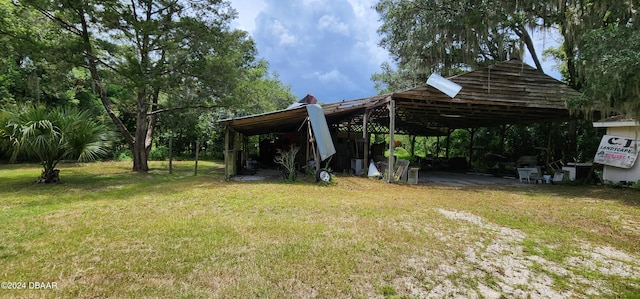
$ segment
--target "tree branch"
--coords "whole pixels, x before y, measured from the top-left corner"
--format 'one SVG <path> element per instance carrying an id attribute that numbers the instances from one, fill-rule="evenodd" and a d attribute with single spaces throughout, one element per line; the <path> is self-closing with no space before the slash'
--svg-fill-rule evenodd
<path id="1" fill-rule="evenodd" d="M 216 105 L 212 106 L 208 105 L 199 105 L 197 106 L 192 106 L 180 107 L 168 108 L 160 109 L 153 111 L 148 112 L 147 115 L 149 116 L 172 111 L 184 110 L 193 109 L 214 109 L 223 108 L 227 106 Z"/>
<path id="2" fill-rule="evenodd" d="M 522 24 L 517 24 L 519 25 L 513 25 L 512 28 L 515 34 L 519 36 L 521 40 L 525 43 L 529 52 L 530 53 L 535 64 L 537 69 L 543 73 L 543 69 L 536 52 L 531 38 L 526 29 Z"/>
<path id="3" fill-rule="evenodd" d="M 34 4 L 31 5 L 43 15 L 53 21 L 55 21 L 62 25 L 63 28 L 78 36 L 82 36 L 82 30 L 81 30 L 69 23 L 54 15 L 50 12 Z"/>
<path id="4" fill-rule="evenodd" d="M 102 103 L 111 119 L 118 128 L 129 145 L 132 150 L 135 143 L 134 138 L 121 120 L 117 116 L 111 105 L 111 101 L 107 96 L 102 84 L 102 82 L 94 58 L 91 42 L 88 29 L 88 25 L 85 18 L 84 12 L 81 7 L 79 11 L 78 11 L 82 26 L 81 37 L 84 44 L 85 50 L 84 52 L 87 54 L 88 65 L 94 85 L 97 89 Z"/>

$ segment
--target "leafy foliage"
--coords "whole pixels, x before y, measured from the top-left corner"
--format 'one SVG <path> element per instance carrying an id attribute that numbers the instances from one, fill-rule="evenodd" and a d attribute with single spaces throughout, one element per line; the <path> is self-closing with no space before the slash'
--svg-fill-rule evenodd
<path id="1" fill-rule="evenodd" d="M 58 47 L 67 51 L 52 51 L 48 61 L 69 61 L 72 66 L 88 69 L 95 93 L 131 150 L 134 164 L 133 169 L 139 171 L 148 171 L 147 161 L 156 129 L 159 114 L 174 110 L 203 108 L 210 109 L 235 106 L 246 98 L 235 97 L 233 91 L 240 82 L 245 79 L 244 73 L 252 64 L 256 53 L 254 44 L 245 31 L 230 30 L 228 24 L 237 15 L 228 2 L 217 0 L 193 1 L 176 0 L 164 1 L 159 0 L 145 1 L 139 0 L 127 2 L 114 0 L 61 1 L 23 0 L 14 2 L 16 6 L 30 12 L 37 12 L 45 25 L 64 34 L 67 41 Z M 108 93 L 111 84 L 121 86 L 121 98 L 111 98 Z M 67 59 L 78 56 L 82 59 Z"/>
<path id="2" fill-rule="evenodd" d="M 622 111 L 631 117 L 640 118 L 640 72 L 640 33 L 638 26 L 610 25 L 609 26 L 593 30 L 587 33 L 583 40 L 582 50 L 580 54 L 581 74 L 584 81 L 583 89 L 584 97 L 573 102 L 575 108 L 579 108 L 583 110 L 599 110 L 605 112 L 613 110 Z"/>
<path id="3" fill-rule="evenodd" d="M 613 110 L 635 117 L 640 116 L 640 104 L 638 70 L 638 1 L 615 0 L 611 1 L 596 0 L 542 1 L 534 0 L 506 1 L 484 0 L 478 1 L 394 0 L 380 0 L 375 7 L 384 22 L 379 31 L 383 36 L 380 45 L 389 50 L 397 66 L 397 71 L 383 64 L 383 72 L 372 77 L 378 90 L 386 92 L 400 90 L 412 85 L 413 81 L 424 82 L 429 72 L 441 72 L 447 75 L 453 75 L 460 70 L 477 68 L 510 57 L 521 58 L 525 47 L 532 56 L 537 68 L 541 69 L 528 31 L 535 29 L 552 30 L 559 33 L 562 38 L 561 45 L 547 54 L 560 61 L 559 69 L 568 84 L 584 93 L 583 97 L 571 101 L 570 106 L 577 111 L 591 112 L 596 109 L 605 112 Z"/>
<path id="4" fill-rule="evenodd" d="M 41 104 L 36 106 L 22 106 L 10 111 L 5 111 L 0 118 L 0 129 L 3 139 L 8 139 L 13 161 L 17 158 L 19 153 L 23 153 L 30 157 L 36 158 L 44 168 L 42 178 L 48 179 L 53 175 L 56 166 L 62 159 L 75 159 L 79 161 L 91 161 L 107 155 L 110 135 L 106 127 L 99 123 L 88 113 L 71 108 L 67 109 L 63 108 L 49 109 Z"/>
<path id="5" fill-rule="evenodd" d="M 283 167 L 283 171 L 288 175 L 287 180 L 291 181 L 295 181 L 296 177 L 296 156 L 300 149 L 301 148 L 297 146 L 293 146 L 288 150 L 277 149 L 277 154 L 274 159 L 274 163 L 275 162 Z"/>
<path id="6" fill-rule="evenodd" d="M 455 75 L 461 71 L 489 65 L 510 58 L 521 58 L 526 48 L 535 59 L 537 67 L 541 68 L 531 39 L 528 33 L 528 27 L 537 27 L 536 18 L 525 11 L 526 6 L 519 3 L 489 0 L 440 1 L 432 0 L 380 0 L 375 7 L 384 23 L 378 31 L 383 36 L 379 44 L 388 50 L 398 66 L 398 74 L 394 75 L 388 65 L 383 65 L 383 76 L 376 75 L 372 78 L 379 85 L 387 85 L 390 91 L 397 91 L 409 85 L 411 81 L 424 82 L 430 73 L 438 72 L 448 76 Z"/>

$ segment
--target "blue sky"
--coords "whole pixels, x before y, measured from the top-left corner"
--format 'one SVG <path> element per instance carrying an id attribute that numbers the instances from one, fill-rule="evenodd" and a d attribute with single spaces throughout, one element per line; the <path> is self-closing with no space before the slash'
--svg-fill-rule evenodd
<path id="1" fill-rule="evenodd" d="M 370 78 L 372 74 L 379 72 L 381 63 L 390 60 L 388 52 L 378 46 L 379 36 L 376 31 L 380 25 L 379 16 L 372 7 L 376 4 L 376 0 L 230 0 L 231 6 L 238 11 L 238 18 L 232 23 L 233 27 L 248 31 L 256 42 L 259 56 L 269 62 L 271 71 L 277 72 L 284 83 L 291 86 L 293 92 L 299 99 L 311 92 L 319 101 L 327 103 L 373 96 L 377 93 Z M 546 47 L 557 44 L 552 34 L 533 33 L 538 48 Z M 559 73 L 553 70 L 554 62 L 548 61 L 543 63 L 547 73 L 558 79 Z"/>

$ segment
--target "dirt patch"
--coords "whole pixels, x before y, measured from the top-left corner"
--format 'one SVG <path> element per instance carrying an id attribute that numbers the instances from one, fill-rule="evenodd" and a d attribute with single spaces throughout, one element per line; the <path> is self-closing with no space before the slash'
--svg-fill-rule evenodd
<path id="1" fill-rule="evenodd" d="M 569 298 L 587 296 L 615 295 L 603 279 L 614 276 L 624 279 L 640 279 L 640 266 L 638 257 L 610 247 L 597 247 L 581 241 L 580 250 L 570 257 L 559 262 L 528 252 L 523 243 L 527 237 L 524 232 L 490 223 L 475 215 L 469 213 L 437 209 L 446 218 L 458 221 L 461 225 L 455 232 L 446 234 L 433 232 L 442 243 L 456 247 L 452 253 L 430 252 L 425 256 L 412 257 L 406 261 L 407 272 L 412 274 L 393 280 L 394 286 L 406 293 L 422 298 L 460 297 L 469 298 L 528 298 Z M 593 273 L 594 271 L 598 274 L 585 277 L 577 273 Z"/>

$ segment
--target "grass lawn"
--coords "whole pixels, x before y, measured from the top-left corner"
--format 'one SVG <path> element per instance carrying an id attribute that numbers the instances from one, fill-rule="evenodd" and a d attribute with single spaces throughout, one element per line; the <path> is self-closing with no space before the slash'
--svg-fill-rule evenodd
<path id="1" fill-rule="evenodd" d="M 193 176 L 193 162 L 175 162 L 173 175 L 168 175 L 168 162 L 151 162 L 152 171 L 147 174 L 130 173 L 131 162 L 109 162 L 60 165 L 62 185 L 32 184 L 42 171 L 37 165 L 0 165 L 0 279 L 3 283 L 0 298 L 156 298 L 250 298 L 254 297 L 289 298 L 412 298 L 457 296 L 467 298 L 602 298 L 640 298 L 640 193 L 636 190 L 581 186 L 531 185 L 524 187 L 493 186 L 460 188 L 453 187 L 394 185 L 358 177 L 338 176 L 333 184 L 266 182 L 224 182 L 222 164 L 200 161 L 199 176 Z M 56 288 L 36 291 L 34 282 L 55 283 Z M 26 289 L 8 289 L 6 282 L 26 282 Z"/>

